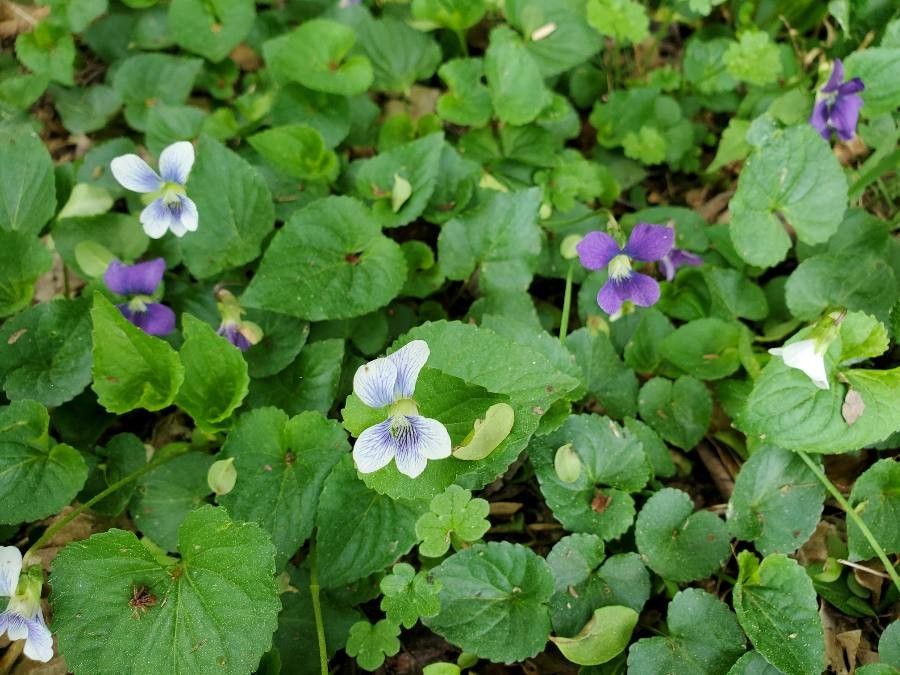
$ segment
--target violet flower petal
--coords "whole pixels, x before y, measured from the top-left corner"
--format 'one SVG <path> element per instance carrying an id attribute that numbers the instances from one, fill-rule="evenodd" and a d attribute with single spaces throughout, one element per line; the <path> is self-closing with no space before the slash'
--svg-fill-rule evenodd
<path id="1" fill-rule="evenodd" d="M 145 161 L 135 154 L 127 154 L 111 159 L 110 168 L 112 173 L 117 182 L 127 189 L 139 193 L 150 193 L 159 190 L 162 184 L 161 178 L 149 167 Z"/>
<path id="2" fill-rule="evenodd" d="M 153 260 L 131 265 L 125 264 L 118 260 L 113 260 L 106 269 L 103 279 L 105 284 L 110 291 L 123 295 L 132 295 L 137 294 L 150 295 L 154 293 L 161 282 L 167 265 L 162 257 Z"/>
<path id="3" fill-rule="evenodd" d="M 837 91 L 841 83 L 844 79 L 844 68 L 841 59 L 835 59 L 833 66 L 833 68 L 828 81 L 821 91 L 827 93 L 831 93 Z"/>
<path id="4" fill-rule="evenodd" d="M 660 294 L 660 288 L 658 282 L 650 276 L 640 273 L 633 272 L 632 274 L 621 280 L 622 287 L 627 299 L 630 299 L 635 305 L 646 307 L 653 305 L 659 300 Z"/>
<path id="5" fill-rule="evenodd" d="M 638 223 L 632 231 L 623 252 L 633 259 L 647 262 L 659 260 L 671 250 L 674 244 L 674 230 L 666 226 L 643 223 Z"/>
<path id="6" fill-rule="evenodd" d="M 159 162 L 160 173 L 163 181 L 184 185 L 192 168 L 195 158 L 194 146 L 189 142 L 181 141 L 172 144 L 165 148 L 160 155 Z"/>
<path id="7" fill-rule="evenodd" d="M 156 239 L 163 237 L 173 223 L 173 216 L 171 211 L 162 198 L 158 198 L 142 210 L 140 217 L 140 221 L 146 234 L 151 238 Z"/>
<path id="8" fill-rule="evenodd" d="M 125 318 L 134 325 L 150 335 L 163 336 L 170 334 L 175 329 L 175 316 L 173 311 L 167 306 L 157 303 L 148 303 L 144 311 L 134 311 L 126 304 L 121 304 L 117 306 Z"/>
<path id="9" fill-rule="evenodd" d="M 829 140 L 831 136 L 831 130 L 828 124 L 828 102 L 824 99 L 815 102 L 811 117 L 809 119 L 810 124 L 814 127 L 825 140 Z"/>
<path id="10" fill-rule="evenodd" d="M 576 248 L 581 264 L 589 270 L 600 270 L 607 266 L 612 259 L 621 253 L 620 247 L 614 238 L 605 232 L 595 231 L 589 233 L 577 244 Z"/>
<path id="11" fill-rule="evenodd" d="M 430 354 L 427 343 L 423 340 L 414 340 L 386 357 L 393 363 L 397 371 L 397 376 L 394 386 L 394 399 L 411 398 L 414 393 L 418 377 Z"/>
<path id="12" fill-rule="evenodd" d="M 857 94 L 852 94 L 845 96 L 838 96 L 830 110 L 829 121 L 831 125 L 837 133 L 841 140 L 847 141 L 853 138 L 856 128 L 859 116 L 863 103 L 861 97 Z"/>
<path id="13" fill-rule="evenodd" d="M 355 373 L 353 381 L 353 391 L 362 402 L 369 407 L 378 409 L 392 404 L 395 400 L 394 393 L 398 374 L 396 366 L 388 357 L 376 359 L 360 366 Z"/>
<path id="14" fill-rule="evenodd" d="M 250 341 L 241 333 L 237 325 L 231 323 L 223 324 L 217 329 L 217 334 L 223 337 L 242 352 L 247 351 L 252 345 Z"/>

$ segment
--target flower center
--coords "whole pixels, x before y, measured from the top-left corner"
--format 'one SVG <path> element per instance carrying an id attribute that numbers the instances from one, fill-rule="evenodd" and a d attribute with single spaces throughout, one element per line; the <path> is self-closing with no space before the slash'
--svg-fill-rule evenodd
<path id="1" fill-rule="evenodd" d="M 632 269 L 631 260 L 626 254 L 621 254 L 614 257 L 610 262 L 608 266 L 609 275 L 611 279 L 617 280 L 625 278 L 629 276 Z"/>
<path id="2" fill-rule="evenodd" d="M 180 206 L 180 196 L 186 194 L 184 186 L 171 182 L 165 182 L 162 188 L 162 200 L 167 206 L 172 207 L 176 205 Z"/>
<path id="3" fill-rule="evenodd" d="M 145 295 L 136 295 L 128 301 L 128 308 L 133 312 L 145 312 L 147 308 L 147 304 L 152 299 Z"/>

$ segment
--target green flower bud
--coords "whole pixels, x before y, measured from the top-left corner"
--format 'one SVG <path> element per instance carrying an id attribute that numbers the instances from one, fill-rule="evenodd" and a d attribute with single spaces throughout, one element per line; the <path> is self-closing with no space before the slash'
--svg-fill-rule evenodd
<path id="1" fill-rule="evenodd" d="M 208 484 L 211 490 L 218 496 L 225 495 L 232 491 L 236 483 L 237 477 L 237 471 L 234 465 L 234 457 L 214 462 L 208 471 L 207 478 Z"/>
<path id="2" fill-rule="evenodd" d="M 556 451 L 554 463 L 556 473 L 560 480 L 566 483 L 573 483 L 577 481 L 581 474 L 582 468 L 582 463 L 578 455 L 574 450 L 571 444 L 567 444 L 562 446 Z"/>

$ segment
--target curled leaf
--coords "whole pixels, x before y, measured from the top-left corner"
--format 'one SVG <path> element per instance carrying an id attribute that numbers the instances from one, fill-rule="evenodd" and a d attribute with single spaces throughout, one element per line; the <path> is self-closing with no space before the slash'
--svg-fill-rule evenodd
<path id="1" fill-rule="evenodd" d="M 627 647 L 639 615 L 633 608 L 622 606 L 606 606 L 595 610 L 591 619 L 575 637 L 571 638 L 550 636 L 550 638 L 568 660 L 578 665 L 589 666 L 606 663 L 619 654 Z"/>
<path id="2" fill-rule="evenodd" d="M 513 408 L 505 403 L 498 403 L 489 407 L 483 419 L 476 419 L 473 430 L 466 438 L 460 446 L 453 451 L 453 456 L 462 460 L 477 460 L 484 459 L 504 441 L 513 427 L 515 414 Z"/>

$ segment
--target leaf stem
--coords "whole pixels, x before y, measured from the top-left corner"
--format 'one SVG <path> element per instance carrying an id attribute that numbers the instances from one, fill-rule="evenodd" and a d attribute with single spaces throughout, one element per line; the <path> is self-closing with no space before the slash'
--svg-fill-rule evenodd
<path id="1" fill-rule="evenodd" d="M 571 307 L 572 281 L 574 266 L 574 261 L 571 261 L 567 272 L 561 320 L 559 334 L 559 340 L 563 345 L 565 342 L 570 316 Z"/>
<path id="2" fill-rule="evenodd" d="M 466 34 L 465 30 L 458 30 L 454 31 L 458 41 L 463 57 L 469 57 L 469 51 Z"/>
<path id="3" fill-rule="evenodd" d="M 74 509 L 65 516 L 47 528 L 41 536 L 29 548 L 24 557 L 26 559 L 42 547 L 58 532 L 83 512 L 124 486 L 143 475 L 174 459 L 187 453 L 192 449 L 190 445 L 186 445 L 173 450 L 160 457 L 156 457 L 139 469 L 127 475 L 110 485 L 104 490 Z"/>
<path id="4" fill-rule="evenodd" d="M 316 542 L 314 538 L 311 540 L 309 557 L 310 561 L 310 578 L 309 589 L 311 597 L 316 628 L 320 661 L 321 675 L 329 675 L 327 648 L 320 599 L 320 587 L 318 579 L 318 571 Z"/>
<path id="5" fill-rule="evenodd" d="M 900 576 L 874 535 L 860 516 L 852 507 L 844 496 L 830 480 L 821 468 L 803 451 L 797 451 L 797 453 L 837 502 L 859 529 L 884 566 L 886 571 L 896 588 L 900 591 Z"/>

